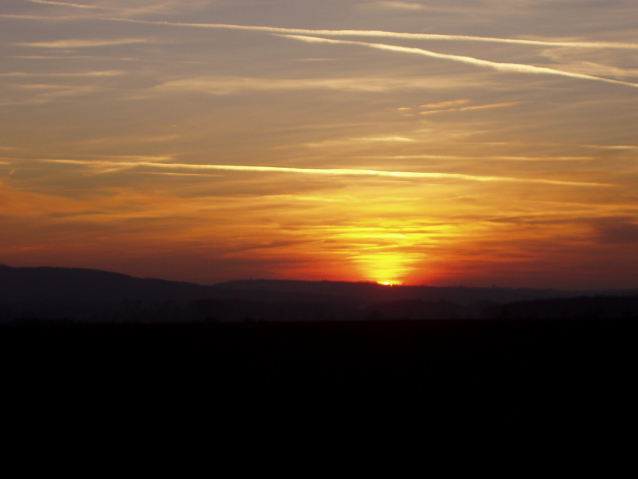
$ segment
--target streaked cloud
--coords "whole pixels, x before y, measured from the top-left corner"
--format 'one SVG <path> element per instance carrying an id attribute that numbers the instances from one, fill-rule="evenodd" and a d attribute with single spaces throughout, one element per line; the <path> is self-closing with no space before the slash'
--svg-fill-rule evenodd
<path id="1" fill-rule="evenodd" d="M 46 0 L 26 0 L 32 3 L 42 4 L 49 5 L 61 6 L 77 8 L 86 9 L 100 9 L 100 7 L 93 5 L 81 4 L 62 2 L 58 2 Z"/>
<path id="2" fill-rule="evenodd" d="M 314 148 L 321 147 L 329 147 L 345 145 L 356 145 L 382 143 L 396 143 L 415 142 L 415 139 L 401 136 L 380 136 L 378 137 L 360 137 L 339 139 L 327 140 L 320 142 L 310 142 L 303 145 Z"/>
<path id="3" fill-rule="evenodd" d="M 75 72 L 16 72 L 0 73 L 0 77 L 107 77 L 124 75 L 126 73 L 121 70 L 110 70 L 106 71 L 97 71 Z"/>
<path id="4" fill-rule="evenodd" d="M 481 110 L 486 109 L 501 108 L 519 105 L 527 102 L 509 102 L 507 103 L 503 103 L 483 105 L 472 106 L 457 108 L 450 108 L 434 110 L 420 112 L 420 115 L 428 115 L 449 112 L 459 112 Z"/>
<path id="5" fill-rule="evenodd" d="M 29 93 L 29 96 L 25 98 L 19 98 L 13 99 L 14 103 L 7 104 L 32 104 L 45 103 L 60 98 L 82 95 L 103 91 L 107 88 L 96 85 L 72 85 L 50 84 L 13 84 L 12 87 Z"/>
<path id="6" fill-rule="evenodd" d="M 422 4 L 418 3 L 405 2 L 399 1 L 380 1 L 367 4 L 365 5 L 367 6 L 384 9 L 397 10 L 405 10 L 409 11 L 420 10 L 427 10 L 428 8 Z"/>
<path id="7" fill-rule="evenodd" d="M 612 150 L 638 150 L 638 146 L 636 145 L 581 145 L 587 148 L 603 149 Z"/>
<path id="8" fill-rule="evenodd" d="M 380 177 L 402 179 L 452 179 L 482 182 L 502 182 L 535 183 L 568 186 L 606 187 L 613 186 L 605 183 L 567 181 L 536 178 L 521 178 L 502 176 L 486 176 L 452 173 L 430 172 L 415 172 L 341 168 L 306 168 L 263 166 L 235 165 L 216 165 L 208 164 L 202 165 L 174 163 L 134 162 L 130 163 L 124 162 L 43 159 L 39 161 L 52 163 L 86 165 L 99 169 L 103 172 L 111 172 L 122 168 L 141 167 L 151 167 L 163 169 L 230 171 L 260 173 L 286 173 L 306 175 Z"/>
<path id="9" fill-rule="evenodd" d="M 573 72 L 596 76 L 605 75 L 613 76 L 619 78 L 638 78 L 638 68 L 622 68 L 590 62 L 582 62 L 578 63 L 563 63 L 562 67 Z"/>
<path id="10" fill-rule="evenodd" d="M 59 2 L 47 0 L 25 0 L 31 3 L 59 7 L 83 10 L 88 13 L 95 10 L 99 14 L 103 13 L 128 16 L 133 16 L 149 14 L 167 14 L 196 9 L 206 4 L 206 0 L 189 0 L 189 2 L 185 2 L 178 0 L 168 0 L 150 1 L 138 0 L 116 1 L 103 1 L 96 4 L 84 4 L 68 2 Z"/>
<path id="11" fill-rule="evenodd" d="M 337 36 L 362 36 L 420 40 L 456 41 L 471 42 L 503 43 L 534 46 L 600 49 L 628 49 L 633 50 L 638 49 L 638 43 L 604 42 L 553 41 L 549 40 L 535 40 L 456 35 L 413 33 L 396 32 L 373 30 L 332 30 L 310 29 L 239 25 L 230 24 L 161 22 L 146 20 L 122 18 L 110 18 L 108 20 L 179 27 L 205 28 L 256 31 L 279 34 L 300 35 Z"/>
<path id="12" fill-rule="evenodd" d="M 302 78 L 298 79 L 282 78 L 213 77 L 201 77 L 167 81 L 153 88 L 153 91 L 164 92 L 202 92 L 217 95 L 225 95 L 237 93 L 243 91 L 276 91 L 317 89 L 356 92 L 383 92 L 395 90 L 408 90 L 421 89 L 444 88 L 447 82 L 442 81 L 437 83 L 432 81 L 425 82 L 419 78 Z"/>
<path id="13" fill-rule="evenodd" d="M 465 99 L 458 99 L 456 100 L 444 101 L 442 102 L 420 105 L 420 108 L 436 109 L 459 105 L 466 104 L 471 102 L 471 100 Z"/>
<path id="14" fill-rule="evenodd" d="M 482 156 L 468 156 L 436 155 L 431 155 L 424 154 L 420 155 L 395 155 L 377 156 L 367 155 L 363 158 L 373 159 L 406 160 L 424 159 L 454 161 L 460 160 L 465 161 L 499 161 L 532 162 L 558 162 L 565 161 L 569 162 L 576 161 L 592 161 L 598 158 L 594 156 L 504 156 L 500 155 Z"/>
<path id="15" fill-rule="evenodd" d="M 168 155 L 155 156 L 147 155 L 117 155 L 95 154 L 91 155 L 91 157 L 96 158 L 107 158 L 111 161 L 137 162 L 162 162 L 174 160 L 174 156 Z"/>
<path id="16" fill-rule="evenodd" d="M 13 19 L 31 20 L 46 21 L 57 21 L 75 19 L 75 17 L 71 17 L 65 16 L 64 17 L 58 16 L 50 17 L 52 16 L 38 15 L 12 14 L 8 14 L 0 13 L 0 18 Z"/>
<path id="17" fill-rule="evenodd" d="M 504 72 L 535 74 L 555 75 L 578 79 L 592 80 L 597 81 L 615 84 L 619 84 L 638 88 L 638 84 L 581 74 L 567 72 L 554 69 L 523 64 L 493 62 L 472 57 L 438 53 L 418 48 L 372 43 L 352 41 L 327 39 L 321 38 L 296 35 L 281 35 L 281 36 L 310 43 L 320 43 L 341 44 L 358 45 L 376 49 L 420 55 L 445 60 L 449 60 Z"/>
<path id="18" fill-rule="evenodd" d="M 43 48 L 60 49 L 83 48 L 88 48 L 120 45 L 146 43 L 150 43 L 150 40 L 142 38 L 129 38 L 127 39 L 95 39 L 91 40 L 85 39 L 56 40 L 54 41 L 40 42 L 18 43 L 16 45 L 22 46 Z"/>
<path id="19" fill-rule="evenodd" d="M 619 217 L 603 218 L 592 222 L 597 241 L 603 244 L 638 244 L 638 225 L 637 218 Z"/>

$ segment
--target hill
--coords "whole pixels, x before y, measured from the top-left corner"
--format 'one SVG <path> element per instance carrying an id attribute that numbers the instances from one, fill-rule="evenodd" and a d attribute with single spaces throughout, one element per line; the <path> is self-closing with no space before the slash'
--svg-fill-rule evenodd
<path id="1" fill-rule="evenodd" d="M 141 279 L 122 274 L 90 269 L 46 267 L 34 267 L 18 268 L 0 265 L 0 300 L 7 301 L 25 300 L 29 301 L 48 300 L 65 300 L 69 301 L 80 300 L 157 300 L 172 299 L 189 300 L 210 297 L 210 287 L 190 283 L 169 281 L 158 279 Z"/>
<path id="2" fill-rule="evenodd" d="M 251 280 L 231 281 L 210 286 L 156 279 L 137 278 L 122 274 L 90 269 L 44 267 L 19 268 L 0 265 L 0 323 L 21 320 L 62 320 L 86 322 L 171 322 L 302 321 L 432 319 L 539 318 L 594 317 L 631 317 L 638 308 L 638 294 L 634 291 L 561 291 L 545 289 L 485 288 L 417 286 L 388 286 L 367 282 L 300 281 L 288 280 Z"/>

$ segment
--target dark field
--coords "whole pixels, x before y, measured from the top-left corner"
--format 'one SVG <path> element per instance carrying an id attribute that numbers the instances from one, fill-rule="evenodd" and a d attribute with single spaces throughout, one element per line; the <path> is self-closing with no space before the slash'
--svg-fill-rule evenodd
<path id="1" fill-rule="evenodd" d="M 629 419 L 634 401 L 636 321 L 626 320 L 526 320 L 207 324 L 84 325 L 64 324 L 12 324 L 0 328 L 0 355 L 5 397 L 11 401 L 10 410 L 40 420 L 64 414 L 68 421 L 79 419 L 104 426 L 122 422 L 124 417 L 146 422 L 207 428 L 216 437 L 223 431 L 240 431 L 245 437 L 266 430 L 293 428 L 298 431 L 333 430 L 332 441 L 359 440 L 369 436 L 392 442 L 387 433 L 414 442 L 436 439 L 439 443 L 475 445 L 497 452 L 502 461 L 528 465 L 529 471 L 541 471 L 558 460 L 568 464 L 619 464 L 632 462 L 634 421 Z"/>

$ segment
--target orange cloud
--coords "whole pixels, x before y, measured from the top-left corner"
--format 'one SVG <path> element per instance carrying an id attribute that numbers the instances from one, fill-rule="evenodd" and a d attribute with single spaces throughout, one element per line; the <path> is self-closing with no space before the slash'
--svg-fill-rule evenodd
<path id="1" fill-rule="evenodd" d="M 518 101 L 520 102 L 512 102 L 492 104 L 473 106 L 463 107 L 459 108 L 443 109 L 434 110 L 430 111 L 420 112 L 420 115 L 428 115 L 449 112 L 459 112 L 479 110 L 496 108 L 500 108 L 514 106 L 528 102 Z M 439 105 L 445 104 L 446 103 L 451 104 L 454 102 L 445 102 Z"/>

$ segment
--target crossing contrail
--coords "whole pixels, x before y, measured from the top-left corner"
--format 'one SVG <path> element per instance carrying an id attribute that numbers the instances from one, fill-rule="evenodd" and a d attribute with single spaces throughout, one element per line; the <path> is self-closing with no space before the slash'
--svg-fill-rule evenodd
<path id="1" fill-rule="evenodd" d="M 319 43 L 342 44 L 357 45 L 377 49 L 396 52 L 414 54 L 440 59 L 453 61 L 492 69 L 503 72 L 509 72 L 533 74 L 542 74 L 555 75 L 573 78 L 598 81 L 635 87 L 638 87 L 638 84 L 588 75 L 563 71 L 554 69 L 523 64 L 494 62 L 466 56 L 439 53 L 419 48 L 411 47 L 405 47 L 393 45 L 346 40 L 338 40 L 296 35 L 279 35 L 281 36 L 302 41 L 309 43 Z"/>
<path id="2" fill-rule="evenodd" d="M 109 20 L 126 22 L 198 28 L 225 29 L 299 35 L 338 36 L 360 36 L 420 40 L 454 41 L 500 43 L 535 46 L 605 49 L 638 49 L 638 43 L 607 42 L 601 41 L 560 41 L 516 39 L 459 35 L 396 32 L 376 30 L 343 30 L 307 29 L 263 26 L 256 26 L 229 24 L 169 22 L 156 21 L 110 17 Z"/>

